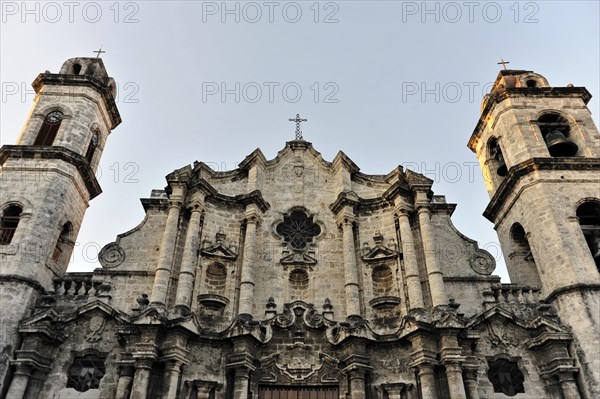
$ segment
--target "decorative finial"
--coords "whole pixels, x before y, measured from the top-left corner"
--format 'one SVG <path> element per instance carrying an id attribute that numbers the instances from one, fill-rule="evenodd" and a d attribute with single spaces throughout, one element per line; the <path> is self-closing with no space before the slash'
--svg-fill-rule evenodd
<path id="1" fill-rule="evenodd" d="M 301 128 L 300 130 L 300 123 L 303 122 L 307 121 L 307 119 L 302 119 L 298 113 L 296 116 L 297 117 L 293 119 L 289 119 L 289 121 L 297 123 L 296 124 L 296 131 L 295 129 L 296 140 L 303 140 Z"/>
<path id="2" fill-rule="evenodd" d="M 497 63 L 498 64 L 504 65 L 503 66 L 505 71 L 506 70 L 507 70 L 506 64 L 511 63 L 507 61 L 502 60 L 504 59 L 502 58 L 501 57 L 501 62 Z"/>
<path id="3" fill-rule="evenodd" d="M 95 53 L 97 53 L 96 59 L 97 58 L 101 57 L 100 56 L 100 54 L 105 53 L 107 52 L 102 50 L 102 44 L 99 50 L 92 51 Z"/>

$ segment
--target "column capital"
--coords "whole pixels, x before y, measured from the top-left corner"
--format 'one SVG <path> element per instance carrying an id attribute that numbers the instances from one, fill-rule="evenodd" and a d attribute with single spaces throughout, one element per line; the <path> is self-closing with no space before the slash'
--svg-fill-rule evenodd
<path id="1" fill-rule="evenodd" d="M 416 204 L 416 206 L 417 212 L 420 214 L 424 213 L 429 214 L 430 212 L 429 203 L 421 202 L 420 202 Z"/>
<path id="2" fill-rule="evenodd" d="M 345 208 L 344 207 L 336 216 L 336 224 L 340 227 L 344 228 L 345 227 L 352 226 L 352 224 L 356 221 L 356 217 L 353 210 Z"/>
<path id="3" fill-rule="evenodd" d="M 129 361 L 130 362 L 125 362 L 117 363 L 118 371 L 118 375 L 120 376 L 129 377 L 133 377 L 135 370 L 135 362 Z"/>
<path id="4" fill-rule="evenodd" d="M 180 198 L 170 198 L 168 201 L 168 206 L 169 210 L 174 208 L 179 209 L 180 209 L 183 203 L 183 200 Z"/>
<path id="5" fill-rule="evenodd" d="M 478 366 L 474 365 L 467 365 L 463 364 L 462 368 L 463 376 L 464 381 L 472 380 L 473 381 L 477 381 L 478 371 Z"/>
<path id="6" fill-rule="evenodd" d="M 248 209 L 244 214 L 244 221 L 248 224 L 255 224 L 257 225 L 262 223 L 262 216 L 260 212 L 258 210 L 254 209 Z"/>
<path id="7" fill-rule="evenodd" d="M 14 375 L 21 375 L 29 377 L 31 376 L 33 372 L 36 368 L 32 362 L 28 361 L 13 360 L 9 363 L 15 367 Z"/>
<path id="8" fill-rule="evenodd" d="M 171 347 L 163 350 L 163 356 L 159 357 L 159 361 L 164 362 L 177 363 L 180 365 L 186 364 L 188 362 L 187 355 L 190 353 L 187 349 L 179 347 Z"/>
<path id="9" fill-rule="evenodd" d="M 242 373 L 245 372 L 249 373 L 254 371 L 257 368 L 254 364 L 254 357 L 246 353 L 236 353 L 228 356 L 226 367 L 227 369 L 234 370 L 237 376 L 238 372 Z"/>
<path id="10" fill-rule="evenodd" d="M 152 369 L 152 367 L 156 359 L 154 358 L 142 357 L 144 358 L 136 358 L 135 363 L 135 368 L 138 369 Z"/>
<path id="11" fill-rule="evenodd" d="M 576 374 L 578 373 L 579 369 L 575 367 L 573 367 L 565 370 L 561 370 L 561 371 L 557 373 L 558 379 L 560 383 L 569 382 L 576 382 Z"/>
<path id="12" fill-rule="evenodd" d="M 204 202 L 196 199 L 191 201 L 186 204 L 186 208 L 192 213 L 203 213 L 206 209 Z"/>
<path id="13" fill-rule="evenodd" d="M 417 364 L 419 365 L 414 366 L 417 370 L 417 372 L 420 377 L 426 375 L 434 375 L 434 371 L 435 363 L 431 362 L 426 362 L 422 363 Z"/>
<path id="14" fill-rule="evenodd" d="M 403 204 L 399 204 L 401 205 L 397 205 L 394 209 L 394 215 L 398 218 L 405 217 L 409 217 L 410 213 L 414 210 Z"/>

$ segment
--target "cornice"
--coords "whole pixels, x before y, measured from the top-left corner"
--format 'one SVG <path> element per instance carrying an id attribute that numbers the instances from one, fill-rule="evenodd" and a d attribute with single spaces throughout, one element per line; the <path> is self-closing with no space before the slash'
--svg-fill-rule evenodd
<path id="1" fill-rule="evenodd" d="M 116 128 L 121 122 L 121 118 L 114 99 L 111 89 L 102 81 L 92 76 L 86 75 L 57 74 L 49 73 L 41 73 L 36 78 L 32 84 L 32 86 L 38 95 L 44 85 L 82 86 L 86 86 L 91 87 L 101 94 L 111 119 L 111 129 Z"/>
<path id="2" fill-rule="evenodd" d="M 534 172 L 545 170 L 600 170 L 600 159 L 575 157 L 563 158 L 532 158 L 513 166 L 509 169 L 508 173 L 491 199 L 483 214 L 491 222 L 495 223 L 503 206 L 514 192 L 518 183 L 524 177 Z"/>
<path id="3" fill-rule="evenodd" d="M 80 175 L 85 185 L 91 200 L 97 196 L 102 192 L 101 188 L 89 163 L 83 156 L 73 151 L 61 146 L 45 146 L 23 145 L 5 145 L 0 148 L 0 164 L 4 164 L 8 159 L 54 159 L 61 160 L 70 164 L 76 168 Z"/>

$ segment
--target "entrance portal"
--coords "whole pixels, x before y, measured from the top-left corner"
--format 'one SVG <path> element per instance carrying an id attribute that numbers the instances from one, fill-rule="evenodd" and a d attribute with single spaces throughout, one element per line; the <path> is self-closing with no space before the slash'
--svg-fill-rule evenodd
<path id="1" fill-rule="evenodd" d="M 258 399 L 338 399 L 339 397 L 338 387 L 312 387 L 308 386 L 300 387 L 260 386 Z"/>

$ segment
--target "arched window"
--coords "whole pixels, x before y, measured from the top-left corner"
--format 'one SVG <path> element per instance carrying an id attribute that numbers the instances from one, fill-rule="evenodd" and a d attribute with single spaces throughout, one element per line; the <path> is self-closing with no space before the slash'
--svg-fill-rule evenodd
<path id="1" fill-rule="evenodd" d="M 71 242 L 70 238 L 72 229 L 72 226 L 70 222 L 66 222 L 63 226 L 53 252 L 52 259 L 55 263 L 59 263 L 61 259 L 63 253 L 67 252 L 67 247 Z"/>
<path id="2" fill-rule="evenodd" d="M 225 290 L 226 286 L 227 275 L 227 271 L 225 266 L 219 263 L 214 263 L 209 265 L 206 271 L 205 281 L 207 290 L 214 293 L 221 293 Z"/>
<path id="3" fill-rule="evenodd" d="M 95 152 L 96 149 L 99 143 L 99 135 L 96 131 L 92 135 L 90 142 L 87 149 L 85 157 L 89 163 L 91 163 L 93 159 Z"/>
<path id="4" fill-rule="evenodd" d="M 47 114 L 35 140 L 33 145 L 43 145 L 47 146 L 52 145 L 56 136 L 60 126 L 63 119 L 63 113 L 59 111 L 53 111 Z"/>
<path id="5" fill-rule="evenodd" d="M 533 256 L 526 234 L 524 229 L 519 223 L 515 223 L 511 229 L 512 250 L 522 257 L 525 261 L 529 261 L 534 262 Z"/>
<path id="6" fill-rule="evenodd" d="M 580 225 L 586 241 L 596 265 L 600 271 L 600 200 L 595 201 L 589 201 L 582 204 L 577 208 L 576 214 L 579 220 Z"/>
<path id="7" fill-rule="evenodd" d="M 295 269 L 290 272 L 289 277 L 289 282 L 292 290 L 303 290 L 308 288 L 309 282 L 309 275 L 305 270 L 301 269 Z"/>
<path id="8" fill-rule="evenodd" d="M 304 300 L 309 286 L 309 275 L 306 270 L 297 268 L 293 270 L 289 273 L 289 294 L 291 300 Z"/>
<path id="9" fill-rule="evenodd" d="M 389 295 L 393 287 L 393 275 L 391 270 L 388 266 L 384 265 L 380 265 L 373 268 L 372 272 L 373 294 L 376 297 L 386 296 Z"/>
<path id="10" fill-rule="evenodd" d="M 574 156 L 578 151 L 578 145 L 569 139 L 570 133 L 570 125 L 567 119 L 558 113 L 546 113 L 538 118 L 537 124 L 548 148 L 550 155 L 554 157 L 563 157 Z"/>
<path id="11" fill-rule="evenodd" d="M 105 373 L 104 359 L 94 355 L 87 355 L 82 357 L 76 357 L 67 372 L 67 388 L 73 388 L 81 393 L 92 389 L 98 389 L 101 380 Z"/>
<path id="12" fill-rule="evenodd" d="M 510 265 L 509 272 L 512 282 L 528 286 L 534 288 L 539 288 L 541 284 L 534 257 L 525 230 L 521 224 L 516 223 L 511 227 L 510 234 L 510 254 L 509 252 Z"/>
<path id="13" fill-rule="evenodd" d="M 22 208 L 16 205 L 10 205 L 3 211 L 0 220 L 0 245 L 6 245 L 10 244 L 20 220 L 20 216 L 22 212 Z"/>
<path id="14" fill-rule="evenodd" d="M 518 393 L 523 393 L 525 392 L 523 384 L 524 380 L 524 375 L 520 370 L 516 362 L 503 359 L 497 359 L 489 364 L 488 377 L 494 388 L 494 392 L 498 392 L 508 396 L 514 396 Z"/>
<path id="15" fill-rule="evenodd" d="M 82 68 L 81 64 L 75 63 L 74 65 L 73 63 L 72 72 L 73 74 L 78 75 L 80 74 Z"/>

